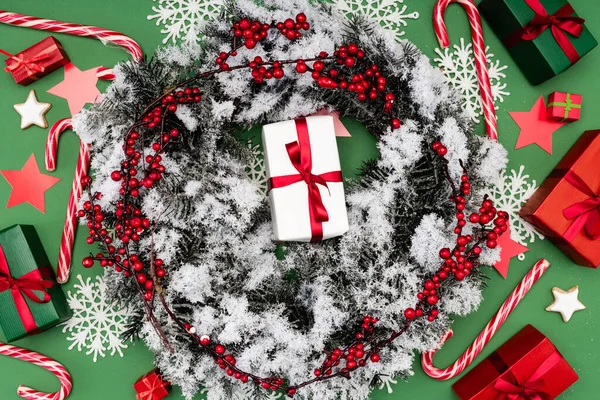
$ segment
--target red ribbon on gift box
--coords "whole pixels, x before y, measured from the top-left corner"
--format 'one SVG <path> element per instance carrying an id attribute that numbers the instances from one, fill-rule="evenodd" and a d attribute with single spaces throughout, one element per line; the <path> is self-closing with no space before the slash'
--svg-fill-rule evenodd
<path id="1" fill-rule="evenodd" d="M 577 38 L 582 34 L 585 20 L 583 18 L 572 16 L 575 11 L 569 3 L 566 4 L 551 16 L 539 0 L 524 0 L 535 13 L 533 19 L 521 29 L 508 36 L 504 41 L 505 45 L 509 47 L 516 45 L 521 40 L 531 41 L 539 37 L 546 29 L 550 28 L 555 39 L 572 64 L 578 61 L 581 57 L 567 35 L 567 33 Z"/>
<path id="2" fill-rule="evenodd" d="M 42 52 L 34 56 L 27 59 L 24 58 L 24 55 L 19 56 L 11 54 L 1 49 L 0 48 L 0 52 L 16 62 L 9 65 L 5 67 L 5 71 L 12 73 L 24 67 L 24 69 L 28 77 L 32 77 L 36 72 L 45 72 L 45 67 L 39 63 L 41 61 L 50 57 L 52 51 L 56 50 L 57 46 L 53 46 Z"/>
<path id="3" fill-rule="evenodd" d="M 493 387 L 500 391 L 495 400 L 517 400 L 521 399 L 528 400 L 552 400 L 553 397 L 542 391 L 544 384 L 543 377 L 563 359 L 559 352 L 555 351 L 541 364 L 523 384 L 520 384 L 510 372 L 498 378 Z"/>
<path id="4" fill-rule="evenodd" d="M 31 333 L 37 330 L 37 325 L 26 301 L 25 297 L 36 303 L 48 303 L 51 299 L 50 295 L 46 290 L 53 286 L 53 281 L 44 280 L 41 270 L 37 268 L 19 278 L 13 278 L 10 271 L 2 246 L 0 246 L 0 293 L 10 289 L 17 310 L 26 332 Z M 35 292 L 40 292 L 42 297 L 41 300 Z"/>
<path id="5" fill-rule="evenodd" d="M 332 171 L 318 175 L 312 174 L 312 160 L 311 147 L 307 123 L 305 118 L 300 118 L 295 120 L 298 140 L 285 145 L 291 162 L 299 173 L 297 174 L 274 177 L 270 178 L 269 183 L 270 189 L 282 188 L 296 183 L 304 181 L 308 187 L 308 201 L 311 229 L 312 237 L 310 242 L 317 242 L 323 239 L 323 230 L 322 223 L 329 220 L 329 216 L 326 208 L 323 203 L 322 197 L 318 185 L 322 185 L 328 189 L 328 182 L 342 182 L 342 178 L 341 171 Z"/>
<path id="6" fill-rule="evenodd" d="M 161 375 L 155 372 L 143 378 L 140 382 L 144 384 L 147 389 L 137 394 L 136 398 L 142 400 L 152 400 L 161 399 L 165 397 L 168 392 L 167 387 L 171 384 L 168 382 L 163 380 Z"/>
<path id="7" fill-rule="evenodd" d="M 583 230 L 592 240 L 596 240 L 600 239 L 600 193 L 595 193 L 584 180 L 572 171 L 568 171 L 565 176 L 565 180 L 581 192 L 589 196 L 589 198 L 568 207 L 563 210 L 563 214 L 568 220 L 575 219 L 573 223 L 563 235 L 564 239 L 570 242 Z"/>

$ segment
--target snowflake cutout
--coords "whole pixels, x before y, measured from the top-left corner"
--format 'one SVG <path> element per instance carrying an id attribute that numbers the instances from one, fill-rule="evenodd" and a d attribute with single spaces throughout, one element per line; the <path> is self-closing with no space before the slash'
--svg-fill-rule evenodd
<path id="1" fill-rule="evenodd" d="M 158 5 L 151 8 L 155 14 L 147 16 L 148 20 L 156 19 L 156 26 L 163 25 L 162 33 L 167 35 L 163 40 L 163 44 L 168 43 L 170 39 L 174 44 L 178 41 L 189 42 L 197 42 L 200 40 L 197 30 L 202 23 L 215 18 L 221 13 L 224 0 L 158 0 Z"/>
<path id="2" fill-rule="evenodd" d="M 392 376 L 384 375 L 380 375 L 378 376 L 379 382 L 379 389 L 381 390 L 385 387 L 387 387 L 387 391 L 390 395 L 391 394 L 393 393 L 393 389 L 391 385 L 394 384 L 394 385 L 398 383 Z"/>
<path id="3" fill-rule="evenodd" d="M 79 283 L 74 285 L 75 293 L 68 291 L 67 297 L 69 306 L 73 311 L 73 317 L 64 323 L 63 333 L 69 333 L 67 340 L 72 342 L 68 350 L 72 350 L 76 345 L 79 352 L 87 348 L 86 355 L 93 355 L 93 362 L 97 362 L 98 356 L 105 357 L 106 353 L 110 351 L 110 356 L 114 356 L 117 352 L 123 358 L 122 350 L 128 347 L 121 339 L 122 335 L 126 330 L 130 318 L 134 315 L 133 308 L 120 309 L 113 305 L 108 303 L 105 297 L 106 286 L 102 277 L 98 276 L 93 280 L 89 277 L 84 281 L 81 275 L 77 275 Z"/>
<path id="4" fill-rule="evenodd" d="M 252 182 L 254 182 L 258 188 L 259 193 L 263 194 L 265 197 L 267 194 L 267 178 L 264 158 L 264 154 L 259 145 L 253 145 L 250 139 L 247 143 L 247 147 L 252 151 L 252 157 L 249 164 L 246 169 L 246 173 Z"/>
<path id="5" fill-rule="evenodd" d="M 349 18 L 353 15 L 362 15 L 376 21 L 386 29 L 394 31 L 398 40 L 406 33 L 403 29 L 407 26 L 407 20 L 420 18 L 418 12 L 407 13 L 407 7 L 404 3 L 405 0 L 333 0 L 337 8 Z"/>
<path id="6" fill-rule="evenodd" d="M 479 123 L 483 113 L 479 88 L 478 77 L 474 61 L 473 48 L 471 43 L 465 45 L 465 38 L 460 38 L 460 45 L 453 45 L 453 52 L 448 48 L 442 50 L 436 47 L 435 51 L 439 57 L 433 60 L 442 70 L 447 82 L 454 87 L 459 89 L 463 98 L 463 105 L 467 113 L 475 123 Z M 511 94 L 506 91 L 507 84 L 502 81 L 507 76 L 502 72 L 509 67 L 500 64 L 500 60 L 494 60 L 495 55 L 489 52 L 489 47 L 486 47 L 486 54 L 488 65 L 488 69 L 494 102 L 504 102 L 504 96 L 508 96 Z M 497 105 L 494 109 L 498 109 Z"/>
<path id="7" fill-rule="evenodd" d="M 508 175 L 506 170 L 502 171 L 498 183 L 491 188 L 491 196 L 495 199 L 496 207 L 509 213 L 511 224 L 511 239 L 525 246 L 529 243 L 533 243 L 537 237 L 544 240 L 544 236 L 535 229 L 533 225 L 522 219 L 519 215 L 519 211 L 525 203 L 537 189 L 535 180 L 529 181 L 529 175 L 523 173 L 525 166 L 521 165 L 518 172 L 512 169 Z M 524 260 L 524 253 L 518 256 L 520 260 Z"/>

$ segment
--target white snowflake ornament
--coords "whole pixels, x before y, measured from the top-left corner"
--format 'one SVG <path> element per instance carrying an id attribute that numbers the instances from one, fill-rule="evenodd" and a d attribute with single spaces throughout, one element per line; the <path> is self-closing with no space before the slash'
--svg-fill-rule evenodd
<path id="1" fill-rule="evenodd" d="M 415 20 L 419 18 L 419 12 L 407 12 L 408 6 L 404 4 L 404 0 L 333 0 L 337 8 L 347 16 L 350 17 L 355 14 L 362 15 L 376 21 L 386 29 L 395 32 L 397 40 L 405 34 L 404 28 L 407 26 L 407 20 Z"/>
<path id="2" fill-rule="evenodd" d="M 71 350 L 76 347 L 78 351 L 87 350 L 85 354 L 93 356 L 93 362 L 97 362 L 98 356 L 104 357 L 108 351 L 112 357 L 117 353 L 123 358 L 123 350 L 129 346 L 120 339 L 126 330 L 130 317 L 134 316 L 133 309 L 120 309 L 113 305 L 108 303 L 105 297 L 106 286 L 102 277 L 98 276 L 93 280 L 89 277 L 84 281 L 81 275 L 77 275 L 79 283 L 74 285 L 75 293 L 68 291 L 67 297 L 69 306 L 73 311 L 73 317 L 64 323 L 63 333 L 69 333 L 67 340 L 72 342 L 68 349 Z"/>
<path id="3" fill-rule="evenodd" d="M 439 57 L 433 60 L 443 72 L 447 82 L 460 91 L 463 98 L 463 104 L 466 111 L 475 123 L 479 123 L 483 113 L 477 73 L 474 61 L 474 56 L 471 42 L 465 45 L 465 38 L 460 38 L 460 45 L 454 45 L 452 51 L 450 48 L 442 49 L 436 48 L 435 51 Z M 506 76 L 503 71 L 507 69 L 507 66 L 501 65 L 499 60 L 494 59 L 494 54 L 490 53 L 489 46 L 486 50 L 486 55 L 488 63 L 488 69 L 494 102 L 503 102 L 505 96 L 511 95 L 506 90 L 507 84 L 502 81 Z"/>
<path id="4" fill-rule="evenodd" d="M 501 177 L 497 184 L 491 187 L 490 195 L 495 199 L 496 207 L 500 210 L 506 211 L 510 215 L 511 231 L 511 239 L 525 246 L 529 243 L 533 243 L 537 237 L 544 240 L 544 236 L 536 230 L 534 226 L 520 217 L 518 213 L 525 203 L 537 189 L 536 180 L 529 180 L 530 176 L 524 173 L 525 166 L 521 165 L 518 171 L 512 170 L 508 174 L 506 170 L 501 171 Z M 519 255 L 520 260 L 524 260 L 524 254 Z"/>
<path id="5" fill-rule="evenodd" d="M 398 382 L 392 376 L 386 375 L 379 375 L 378 380 L 379 378 L 379 389 L 382 390 L 385 386 L 387 389 L 387 393 L 392 394 L 393 393 L 393 389 L 392 385 L 396 385 Z"/>
<path id="6" fill-rule="evenodd" d="M 259 145 L 253 145 L 251 141 L 247 141 L 247 147 L 252 151 L 252 157 L 246 169 L 246 173 L 249 178 L 257 187 L 259 192 L 265 196 L 267 195 L 267 179 L 265 163 L 264 158 L 264 154 Z"/>
<path id="7" fill-rule="evenodd" d="M 158 0 L 158 5 L 152 7 L 154 14 L 147 16 L 148 20 L 156 19 L 156 26 L 163 25 L 160 33 L 167 34 L 163 40 L 163 44 L 168 43 L 170 39 L 173 43 L 181 42 L 198 42 L 199 38 L 197 32 L 202 23 L 213 19 L 220 14 L 225 0 Z"/>

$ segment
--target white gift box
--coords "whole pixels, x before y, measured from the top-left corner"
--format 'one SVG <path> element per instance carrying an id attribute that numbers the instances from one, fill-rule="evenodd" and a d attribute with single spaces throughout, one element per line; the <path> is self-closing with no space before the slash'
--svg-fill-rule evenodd
<path id="1" fill-rule="evenodd" d="M 270 185 L 269 198 L 272 214 L 273 227 L 276 241 L 316 241 L 342 235 L 349 229 L 339 157 L 334 128 L 334 122 L 332 116 L 314 116 L 271 124 L 263 126 L 262 136 L 267 176 Z M 323 208 L 319 208 L 319 195 L 329 220 L 323 221 Z M 312 162 L 311 174 L 306 174 L 307 166 Z"/>

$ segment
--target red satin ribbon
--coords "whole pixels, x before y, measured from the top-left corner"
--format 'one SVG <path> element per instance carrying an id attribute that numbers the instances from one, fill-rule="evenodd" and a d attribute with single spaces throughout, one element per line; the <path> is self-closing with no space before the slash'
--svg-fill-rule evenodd
<path id="1" fill-rule="evenodd" d="M 564 179 L 578 190 L 590 197 L 585 200 L 568 207 L 563 210 L 563 214 L 568 220 L 576 219 L 563 235 L 564 239 L 570 242 L 583 230 L 591 240 L 596 240 L 600 239 L 600 194 L 596 194 L 587 184 L 585 181 L 572 171 L 568 171 Z"/>
<path id="2" fill-rule="evenodd" d="M 551 29 L 552 34 L 560 47 L 569 59 L 572 64 L 579 60 L 580 56 L 566 33 L 578 38 L 582 35 L 585 19 L 571 15 L 575 12 L 569 2 L 551 16 L 547 11 L 539 0 L 524 0 L 535 13 L 533 19 L 520 30 L 508 36 L 504 41 L 505 45 L 509 47 L 516 45 L 519 41 L 524 40 L 530 41 L 539 37 L 547 28 Z"/>
<path id="3" fill-rule="evenodd" d="M 5 71 L 12 73 L 24 67 L 24 69 L 28 77 L 32 76 L 37 72 L 45 72 L 45 67 L 39 64 L 39 62 L 50 57 L 51 53 L 57 46 L 53 46 L 40 53 L 28 59 L 24 59 L 24 56 L 18 57 L 20 56 L 13 55 L 1 49 L 0 48 L 0 53 L 1 53 L 7 56 L 16 62 L 5 67 Z"/>
<path id="4" fill-rule="evenodd" d="M 53 286 L 53 281 L 44 280 L 40 269 L 35 269 L 19 278 L 13 278 L 10 271 L 4 252 L 0 245 L 0 293 L 10 289 L 17 310 L 26 332 L 31 333 L 37 330 L 37 325 L 26 301 L 25 297 L 36 303 L 48 303 L 51 299 L 50 294 L 45 290 Z M 41 300 L 35 292 L 41 292 L 42 298 Z"/>
<path id="5" fill-rule="evenodd" d="M 161 376 L 156 373 L 152 373 L 151 375 L 146 377 L 141 381 L 148 389 L 144 391 L 137 394 L 136 397 L 137 399 L 146 400 L 154 400 L 163 398 L 168 392 L 166 388 L 170 383 L 163 380 Z M 156 392 L 161 389 L 164 389 L 160 394 Z M 159 397 L 162 393 L 163 397 Z"/>
<path id="6" fill-rule="evenodd" d="M 342 182 L 342 178 L 341 171 L 334 171 L 316 175 L 312 173 L 312 160 L 311 147 L 307 123 L 305 118 L 295 119 L 298 141 L 286 144 L 286 148 L 291 162 L 300 174 L 287 175 L 270 178 L 269 185 L 271 189 L 282 188 L 303 181 L 308 185 L 308 200 L 310 220 L 312 237 L 310 242 L 317 242 L 322 240 L 323 236 L 323 230 L 322 223 L 330 220 L 326 207 L 324 206 L 320 190 L 317 185 L 325 186 L 329 191 L 328 182 Z"/>
<path id="7" fill-rule="evenodd" d="M 535 370 L 525 383 L 521 384 L 517 381 L 513 374 L 509 372 L 503 377 L 498 378 L 493 387 L 501 392 L 496 396 L 495 400 L 551 400 L 554 398 L 542 391 L 544 384 L 543 376 L 547 373 L 563 359 L 559 352 L 555 351 Z"/>

